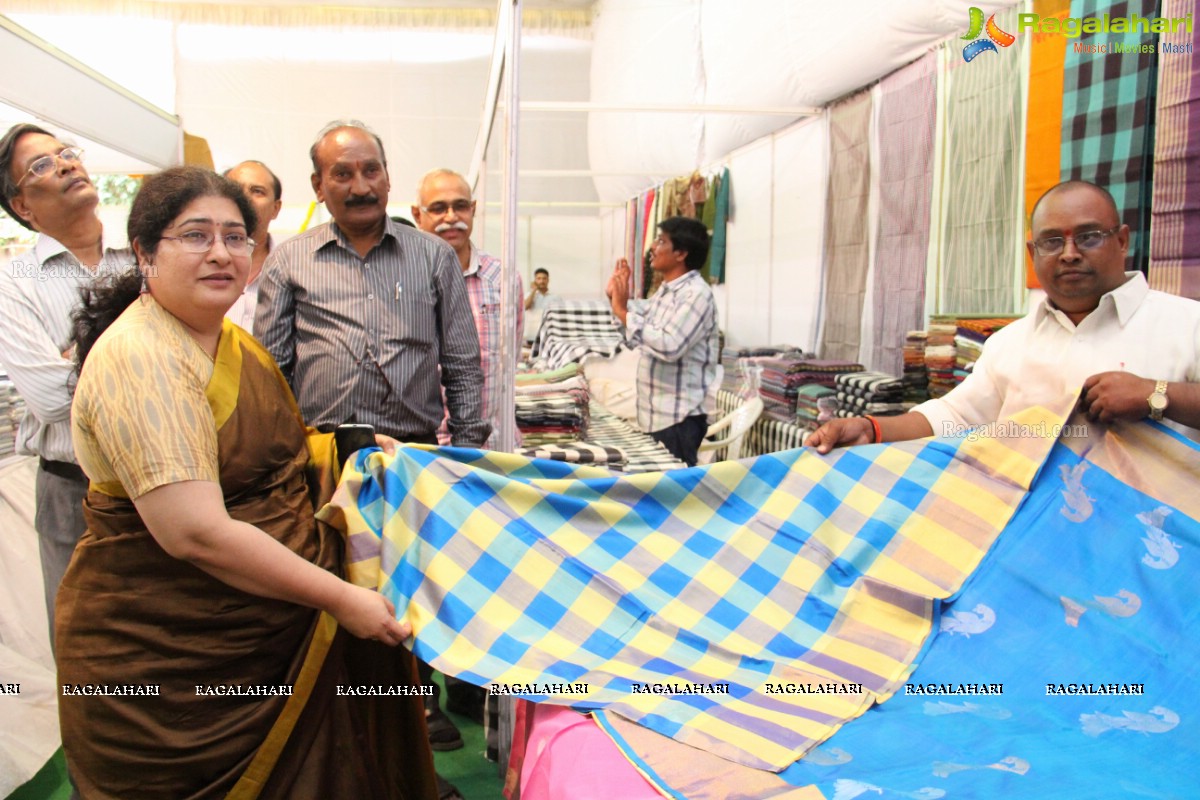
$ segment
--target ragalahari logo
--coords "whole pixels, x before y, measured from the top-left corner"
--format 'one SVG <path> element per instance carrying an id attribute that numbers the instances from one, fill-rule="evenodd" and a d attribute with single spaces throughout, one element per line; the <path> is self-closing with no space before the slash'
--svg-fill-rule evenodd
<path id="1" fill-rule="evenodd" d="M 994 14 L 988 18 L 985 27 L 984 20 L 984 12 L 979 8 L 972 6 L 969 10 L 969 30 L 961 39 L 966 40 L 972 40 L 964 47 L 963 56 L 965 61 L 969 62 L 982 53 L 987 51 L 998 52 L 996 45 L 1007 47 L 1015 42 L 1015 36 L 1004 31 L 996 24 Z M 987 38 L 979 38 L 986 30 Z"/>

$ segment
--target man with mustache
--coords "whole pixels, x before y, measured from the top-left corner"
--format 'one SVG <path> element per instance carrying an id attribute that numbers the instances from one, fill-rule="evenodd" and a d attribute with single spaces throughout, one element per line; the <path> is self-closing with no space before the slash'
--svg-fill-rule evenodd
<path id="1" fill-rule="evenodd" d="M 501 329 L 501 293 L 503 272 L 499 260 L 475 247 L 471 240 L 476 207 L 466 180 L 459 173 L 446 169 L 434 169 L 422 177 L 417 188 L 418 203 L 410 209 L 419 229 L 442 238 L 453 248 L 467 287 L 471 310 L 478 337 L 484 378 L 482 391 L 485 417 L 492 423 L 493 432 L 499 427 L 495 391 L 505 374 L 501 353 L 501 341 L 506 338 L 510 342 L 509 365 L 514 367 L 520 358 L 524 311 L 522 282 L 515 272 L 510 280 L 509 297 L 515 311 L 515 326 L 506 335 Z"/>
<path id="2" fill-rule="evenodd" d="M 463 279 L 452 249 L 440 241 L 391 220 L 386 210 L 390 185 L 382 140 L 361 122 L 350 120 L 327 124 L 309 151 L 313 166 L 312 184 L 318 200 L 324 202 L 334 220 L 280 244 L 266 261 L 253 332 L 268 349 L 291 384 L 306 422 L 325 430 L 347 422 L 364 423 L 403 442 L 437 443 L 435 432 L 443 419 L 442 386 L 449 411 L 449 431 L 454 445 L 478 447 L 486 441 L 492 428 L 483 416 L 478 387 L 483 381 L 477 340 Z"/>
<path id="3" fill-rule="evenodd" d="M 1091 420 L 1108 424 L 1151 417 L 1200 442 L 1200 303 L 1149 289 L 1144 274 L 1123 270 L 1130 236 L 1108 191 L 1087 181 L 1067 181 L 1049 189 L 1035 204 L 1031 218 L 1032 239 L 1026 244 L 1047 297 L 1028 314 L 990 337 L 972 374 L 946 396 L 920 404 L 909 413 L 893 417 L 836 419 L 820 427 L 806 443 L 824 453 L 836 446 L 952 435 L 964 427 L 987 424 L 1032 406 L 1054 401 L 1067 392 L 1081 387 L 1080 405 Z"/>
<path id="4" fill-rule="evenodd" d="M 77 542 L 86 529 L 82 505 L 89 485 L 75 458 L 70 425 L 72 391 L 69 385 L 74 369 L 70 344 L 72 330 L 71 315 L 81 305 L 81 292 L 103 275 L 112 275 L 131 268 L 134 262 L 130 249 L 105 247 L 103 226 L 95 213 L 100 199 L 83 165 L 81 149 L 67 146 L 47 130 L 25 122 L 14 126 L 0 140 L 0 206 L 18 223 L 39 234 L 34 247 L 16 257 L 5 270 L 0 270 L 0 360 L 27 406 L 18 433 L 17 452 L 38 456 L 35 527 L 38 533 L 46 603 L 53 645 L 54 606 L 58 587 Z"/>

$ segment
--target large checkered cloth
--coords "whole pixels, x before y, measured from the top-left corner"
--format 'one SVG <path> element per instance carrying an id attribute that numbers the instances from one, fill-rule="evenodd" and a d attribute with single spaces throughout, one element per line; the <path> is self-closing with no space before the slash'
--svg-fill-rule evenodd
<path id="1" fill-rule="evenodd" d="M 779 771 L 875 703 L 898 691 L 930 633 L 936 602 L 957 592 L 1015 510 L 1055 439 L 1043 438 L 929 440 L 846 449 L 824 457 L 804 449 L 671 472 L 620 476 L 596 468 L 467 449 L 404 447 L 394 457 L 362 450 L 321 517 L 347 530 L 349 579 L 379 590 L 415 628 L 414 652 L 442 672 L 476 683 L 536 684 L 530 698 L 607 710 L 737 763 Z M 635 694 L 634 683 L 729 683 L 729 694 Z M 780 695 L 766 692 L 766 683 L 833 685 L 839 693 Z M 587 683 L 584 695 L 553 695 L 545 684 Z M 1026 423 L 1057 423 L 1063 416 L 1039 409 L 1027 413 Z"/>

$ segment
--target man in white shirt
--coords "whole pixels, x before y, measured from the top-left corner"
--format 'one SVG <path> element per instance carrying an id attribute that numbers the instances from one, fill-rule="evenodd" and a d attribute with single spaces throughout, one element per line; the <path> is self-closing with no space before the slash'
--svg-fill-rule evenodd
<path id="1" fill-rule="evenodd" d="M 50 132 L 31 124 L 16 124 L 0 140 L 0 205 L 15 221 L 40 234 L 33 248 L 14 259 L 8 269 L 0 270 L 0 360 L 27 406 L 18 434 L 18 453 L 38 456 L 35 527 L 38 533 L 47 610 L 53 645 L 54 605 L 58 586 L 77 542 L 85 530 L 82 507 L 89 483 L 75 460 L 70 427 L 72 362 L 72 312 L 81 305 L 81 292 L 102 275 L 113 275 L 133 268 L 135 261 L 130 250 L 105 248 L 102 225 L 95 212 L 100 199 L 82 163 L 82 151 L 62 143 Z"/>
<path id="2" fill-rule="evenodd" d="M 260 278 L 264 264 L 274 245 L 269 229 L 270 224 L 278 215 L 281 208 L 281 181 L 263 162 L 248 159 L 223 173 L 225 177 L 240 185 L 245 195 L 253 205 L 258 216 L 258 227 L 250 234 L 256 245 L 253 250 L 251 267 L 248 280 L 242 294 L 224 316 L 247 331 L 252 331 L 257 304 Z"/>
<path id="3" fill-rule="evenodd" d="M 1070 390 L 1081 389 L 1080 406 L 1092 421 L 1116 424 L 1126 420 L 1157 419 L 1200 442 L 1200 303 L 1149 289 L 1143 274 L 1124 272 L 1130 229 L 1120 222 L 1115 203 L 1106 189 L 1084 181 L 1068 181 L 1049 189 L 1035 205 L 1031 220 L 1032 239 L 1027 245 L 1047 298 L 1024 317 L 991 336 L 971 376 L 944 397 L 922 403 L 910 412 L 896 417 L 838 419 L 820 427 L 806 443 L 824 454 L 835 446 L 953 435 L 965 428 L 999 420 L 1030 406 L 1055 401 Z"/>

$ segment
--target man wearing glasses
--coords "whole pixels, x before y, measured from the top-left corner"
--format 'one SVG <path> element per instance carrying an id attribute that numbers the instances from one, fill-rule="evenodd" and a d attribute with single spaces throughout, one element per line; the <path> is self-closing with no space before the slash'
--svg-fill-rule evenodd
<path id="1" fill-rule="evenodd" d="M 58 585 L 85 526 L 81 507 L 89 485 L 75 458 L 70 429 L 71 390 L 68 386 L 74 367 L 70 351 L 71 315 L 81 304 L 80 290 L 89 287 L 99 276 L 131 269 L 135 261 L 130 250 L 105 247 L 103 227 L 95 212 L 100 199 L 82 163 L 82 150 L 64 144 L 48 131 L 31 124 L 16 124 L 0 140 L 0 204 L 10 217 L 39 235 L 35 244 L 0 271 L 0 360 L 27 406 L 18 433 L 17 453 L 38 456 L 35 527 L 38 533 L 46 603 L 53 645 L 54 606 Z"/>
<path id="2" fill-rule="evenodd" d="M 475 247 L 471 240 L 476 206 L 466 181 L 460 174 L 447 169 L 436 169 L 424 175 L 418 185 L 418 205 L 412 206 L 412 213 L 419 229 L 439 237 L 448 243 L 454 251 L 464 278 L 480 348 L 483 375 L 483 393 L 484 415 L 493 424 L 493 434 L 499 422 L 495 391 L 505 373 L 501 355 L 501 341 L 506 337 L 510 344 L 509 363 L 513 368 L 520 359 L 524 312 L 522 281 L 514 272 L 509 286 L 511 303 L 515 311 L 515 326 L 506 335 L 501 329 L 501 296 L 503 271 L 499 260 Z M 448 434 L 439 430 L 439 438 L 448 440 Z"/>
<path id="3" fill-rule="evenodd" d="M 382 141 L 359 121 L 335 121 L 322 130 L 309 152 L 313 165 L 312 185 L 319 201 L 324 202 L 333 219 L 281 244 L 270 254 L 263 271 L 254 331 L 291 383 L 305 420 L 324 430 L 349 421 L 366 424 L 401 441 L 436 444 L 436 431 L 443 418 L 442 386 L 450 414 L 449 429 L 454 445 L 479 447 L 487 440 L 492 426 L 484 419 L 478 387 L 482 382 L 478 344 L 462 277 L 452 251 L 441 242 L 391 220 L 386 209 L 390 187 Z"/>
<path id="4" fill-rule="evenodd" d="M 1092 420 L 1106 423 L 1147 418 L 1161 421 L 1200 442 L 1200 303 L 1149 289 L 1143 274 L 1124 271 L 1130 228 L 1120 222 L 1115 202 L 1106 189 L 1084 181 L 1067 181 L 1049 189 L 1035 205 L 1031 218 L 1032 240 L 1026 244 L 1047 297 L 1023 318 L 990 336 L 972 374 L 946 396 L 920 404 L 911 412 L 895 417 L 838 419 L 820 427 L 806 443 L 824 453 L 836 446 L 920 438 L 993 422 L 1028 407 L 1054 401 L 1070 390 L 1081 387 L 1080 407 Z"/>

